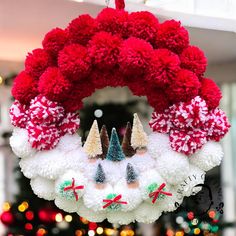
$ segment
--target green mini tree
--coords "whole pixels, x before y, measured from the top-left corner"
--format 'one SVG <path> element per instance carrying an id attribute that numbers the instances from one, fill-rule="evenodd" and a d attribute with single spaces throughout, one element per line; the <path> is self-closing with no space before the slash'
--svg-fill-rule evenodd
<path id="1" fill-rule="evenodd" d="M 137 178 L 138 176 L 133 167 L 129 162 L 126 169 L 126 180 L 128 184 L 129 184 L 133 183 L 137 181 Z"/>
<path id="2" fill-rule="evenodd" d="M 106 179 L 105 173 L 101 164 L 99 162 L 94 179 L 97 184 L 101 184 L 105 183 Z"/>

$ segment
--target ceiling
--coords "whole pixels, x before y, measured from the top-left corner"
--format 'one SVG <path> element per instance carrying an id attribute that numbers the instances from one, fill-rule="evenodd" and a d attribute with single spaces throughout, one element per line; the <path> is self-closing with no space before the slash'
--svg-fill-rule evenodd
<path id="1" fill-rule="evenodd" d="M 0 0 L 0 60 L 23 61 L 28 51 L 41 46 L 41 42 L 46 32 L 55 27 L 65 27 L 70 20 L 81 14 L 88 13 L 94 16 L 103 8 L 103 6 L 89 3 L 82 3 L 66 0 Z M 212 30 L 193 27 L 188 27 L 192 44 L 200 46 L 205 52 L 208 58 L 210 64 L 214 64 L 223 63 L 236 60 L 236 34 L 232 32 L 220 30 Z M 161 15 L 161 20 L 168 18 L 168 16 Z M 174 16 L 177 20 L 182 17 Z M 138 5 L 135 5 L 136 11 Z M 141 6 L 138 10 L 142 10 Z M 128 9 L 130 11 L 130 5 Z"/>

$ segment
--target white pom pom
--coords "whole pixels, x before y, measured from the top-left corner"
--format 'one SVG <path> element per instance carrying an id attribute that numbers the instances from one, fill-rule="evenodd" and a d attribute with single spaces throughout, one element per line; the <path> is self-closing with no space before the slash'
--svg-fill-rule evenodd
<path id="1" fill-rule="evenodd" d="M 15 155 L 19 157 L 24 158 L 33 156 L 36 152 L 36 150 L 32 148 L 30 143 L 28 141 L 28 133 L 26 129 L 16 128 L 14 128 L 12 136 L 10 138 L 10 144 Z"/>
<path id="2" fill-rule="evenodd" d="M 169 139 L 169 135 L 161 133 L 156 132 L 152 132 L 148 137 L 148 151 L 150 155 L 154 158 L 157 158 L 164 153 L 169 150 L 172 150 L 170 144 Z"/>
<path id="3" fill-rule="evenodd" d="M 106 218 L 106 213 L 104 212 L 95 212 L 91 209 L 87 208 L 83 203 L 81 203 L 78 205 L 78 209 L 77 211 L 78 215 L 82 216 L 83 217 L 92 222 L 101 222 L 105 220 Z"/>
<path id="4" fill-rule="evenodd" d="M 155 165 L 155 160 L 151 157 L 149 153 L 148 152 L 141 155 L 142 154 L 136 154 L 129 159 L 129 162 L 133 164 L 137 169 L 138 170 L 141 172 L 148 170 L 154 167 Z"/>
<path id="5" fill-rule="evenodd" d="M 126 225 L 131 223 L 135 221 L 134 211 L 133 213 L 133 211 L 127 212 L 123 212 L 117 211 L 119 212 L 108 212 L 107 214 L 107 218 L 110 223 L 115 224 Z"/>
<path id="6" fill-rule="evenodd" d="M 169 183 L 172 184 L 177 184 L 184 180 L 188 175 L 189 173 L 189 164 L 188 157 L 184 155 L 171 150 L 172 151 L 168 151 L 159 157 L 157 159 L 156 163 L 156 167 L 161 176 Z"/>
<path id="7" fill-rule="evenodd" d="M 55 199 L 54 184 L 55 184 L 54 181 L 46 179 L 47 178 L 37 177 L 35 178 L 30 180 L 31 187 L 33 191 L 38 197 L 43 198 L 47 200 L 51 200 Z"/>
<path id="8" fill-rule="evenodd" d="M 162 212 L 159 207 L 155 206 L 155 204 L 151 204 L 144 202 L 134 211 L 136 221 L 140 222 L 141 223 L 145 223 L 149 224 L 154 222 L 155 221 L 160 217 Z"/>
<path id="9" fill-rule="evenodd" d="M 220 165 L 221 161 L 222 161 L 223 153 L 221 145 L 219 143 L 211 141 L 209 141 L 197 152 L 190 157 L 190 163 L 198 167 L 204 171 L 207 171 L 215 167 L 216 166 Z"/>
<path id="10" fill-rule="evenodd" d="M 73 201 L 67 200 L 65 199 L 60 197 L 56 197 L 55 200 L 55 205 L 59 208 L 69 213 L 73 213 L 78 211 L 78 208 L 81 203 L 82 205 L 82 201 L 80 200 L 76 202 L 77 201 Z"/>
<path id="11" fill-rule="evenodd" d="M 81 138 L 78 134 L 69 135 L 71 134 L 67 134 L 62 137 L 61 138 L 58 144 L 57 143 L 57 148 L 65 152 L 72 151 L 78 149 L 78 147 L 82 147 Z"/>

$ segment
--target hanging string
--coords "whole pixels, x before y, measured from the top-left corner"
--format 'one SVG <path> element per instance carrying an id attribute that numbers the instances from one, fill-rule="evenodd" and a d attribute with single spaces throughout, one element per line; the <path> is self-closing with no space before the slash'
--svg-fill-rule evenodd
<path id="1" fill-rule="evenodd" d="M 117 10 L 123 10 L 125 7 L 125 0 L 115 0 L 115 5 Z"/>

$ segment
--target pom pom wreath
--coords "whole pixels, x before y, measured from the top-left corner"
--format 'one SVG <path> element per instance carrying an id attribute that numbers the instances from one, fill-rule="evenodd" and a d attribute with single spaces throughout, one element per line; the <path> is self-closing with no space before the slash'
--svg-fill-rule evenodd
<path id="1" fill-rule="evenodd" d="M 146 171 L 154 167 L 155 166 L 155 162 L 148 152 L 140 154 L 135 154 L 132 158 L 132 162 L 135 168 L 140 172 Z"/>
<path id="2" fill-rule="evenodd" d="M 29 104 L 30 100 L 34 98 L 38 93 L 37 86 L 37 82 L 30 76 L 24 71 L 22 71 L 14 80 L 12 91 L 12 93 L 13 97 L 21 103 L 24 104 Z"/>
<path id="3" fill-rule="evenodd" d="M 196 129 L 192 130 L 183 131 L 177 130 L 172 130 L 170 133 L 170 141 L 172 149 L 178 152 L 184 153 L 184 154 L 188 155 L 192 154 L 197 150 L 201 148 L 207 141 L 207 133 L 204 131 L 199 129 Z"/>
<path id="4" fill-rule="evenodd" d="M 58 52 L 63 49 L 68 39 L 67 34 L 68 33 L 64 30 L 59 28 L 54 28 L 56 29 L 53 29 L 46 34 L 42 42 L 43 47 L 49 54 L 53 56 L 57 56 Z"/>
<path id="5" fill-rule="evenodd" d="M 59 150 L 68 152 L 76 150 L 78 147 L 82 147 L 81 137 L 77 134 L 69 135 L 71 134 L 65 134 L 60 140 L 57 146 L 57 147 Z"/>
<path id="6" fill-rule="evenodd" d="M 10 113 L 11 124 L 14 126 L 21 128 L 25 128 L 27 124 L 28 118 L 27 110 L 27 106 L 22 104 L 17 100 L 16 99 L 10 108 L 9 115 Z"/>
<path id="7" fill-rule="evenodd" d="M 216 83 L 212 80 L 207 78 L 203 78 L 201 81 L 201 83 L 200 96 L 206 101 L 209 108 L 209 109 L 213 109 L 219 106 L 220 101 L 222 97 L 222 94 L 219 88 Z"/>
<path id="8" fill-rule="evenodd" d="M 31 76 L 36 79 L 38 79 L 46 69 L 47 67 L 52 66 L 53 66 L 53 62 L 52 59 L 44 49 L 40 49 L 40 48 L 32 51 L 32 53 L 29 53 L 26 58 L 25 63 L 25 69 L 27 73 Z"/>
<path id="9" fill-rule="evenodd" d="M 30 121 L 35 124 L 51 124 L 58 123 L 64 116 L 64 109 L 61 105 L 60 107 L 57 102 L 53 102 L 47 99 L 46 97 L 40 95 L 31 101 L 31 103 L 29 109 L 29 113 Z"/>
<path id="10" fill-rule="evenodd" d="M 69 38 L 72 44 L 73 43 L 78 43 L 85 46 L 92 37 L 97 31 L 97 21 L 87 14 L 83 14 L 85 15 L 81 15 L 75 19 L 71 21 L 68 27 L 67 28 Z"/>
<path id="11" fill-rule="evenodd" d="M 38 89 L 41 94 L 45 96 L 50 100 L 60 102 L 64 101 L 70 92 L 72 88 L 72 86 L 70 82 L 66 79 L 64 77 L 58 69 L 59 68 L 53 67 L 49 67 L 42 75 L 39 80 Z"/>
<path id="12" fill-rule="evenodd" d="M 72 213 L 77 212 L 79 205 L 80 203 L 81 205 L 82 201 L 76 202 L 77 201 L 72 201 L 64 199 L 65 198 L 56 197 L 54 203 L 55 201 L 55 205 L 59 208 L 69 213 Z"/>
<path id="13" fill-rule="evenodd" d="M 33 124 L 32 122 L 29 122 L 29 124 L 27 128 L 29 136 L 29 141 L 32 147 L 38 150 L 48 150 L 53 148 L 56 146 L 60 139 L 60 133 L 58 129 L 54 126 L 40 125 Z"/>
<path id="14" fill-rule="evenodd" d="M 204 171 L 208 171 L 215 167 L 216 166 L 220 165 L 223 156 L 223 152 L 222 148 L 220 144 L 212 141 L 209 141 L 198 151 L 192 155 L 189 159 L 191 164 L 196 166 L 202 170 Z"/>
<path id="15" fill-rule="evenodd" d="M 168 96 L 173 103 L 180 102 L 182 101 L 183 102 L 191 100 L 193 98 L 198 95 L 199 90 L 200 86 L 200 83 L 197 76 L 192 72 L 184 69 L 183 69 L 179 71 L 175 80 L 171 83 L 166 92 Z"/>
<path id="16" fill-rule="evenodd" d="M 169 111 L 170 110 L 166 110 L 164 113 L 160 113 L 154 112 L 152 114 L 152 118 L 149 123 L 149 124 L 153 131 L 159 132 L 162 133 L 169 133 L 171 128 L 172 128 L 172 124 L 170 120 Z"/>
<path id="17" fill-rule="evenodd" d="M 142 39 L 152 44 L 155 42 L 157 35 L 158 28 L 159 24 L 158 20 L 152 13 L 145 11 L 142 11 L 138 12 L 134 12 L 129 15 L 129 31 L 131 32 L 128 34 L 134 37 Z"/>
<path id="18" fill-rule="evenodd" d="M 167 49 L 156 49 L 158 50 L 154 50 L 154 52 L 152 55 L 149 67 L 148 68 L 148 72 L 146 76 L 146 80 L 153 84 L 157 85 L 157 86 L 162 88 L 171 83 L 175 78 L 177 73 L 180 69 L 180 61 L 178 56 L 172 52 Z"/>
<path id="19" fill-rule="evenodd" d="M 199 76 L 203 75 L 206 70 L 207 62 L 207 60 L 202 50 L 195 46 L 190 46 L 185 49 L 184 50 L 180 56 L 181 63 L 181 67 L 189 70 L 193 72 L 197 75 Z"/>
<path id="20" fill-rule="evenodd" d="M 166 48 L 176 53 L 180 53 L 188 46 L 189 42 L 189 37 L 188 32 L 185 28 L 181 26 L 181 23 L 174 20 L 168 20 L 159 25 L 158 30 L 157 39 L 156 43 L 158 48 Z"/>
<path id="21" fill-rule="evenodd" d="M 172 150 L 168 151 L 167 151 L 159 157 L 157 159 L 156 166 L 157 170 L 164 179 L 169 183 L 174 185 L 179 183 L 181 182 L 188 176 L 189 172 L 189 163 L 188 158 L 184 155 L 180 153 L 178 153 Z M 170 166 L 169 162 L 170 163 L 172 164 Z M 168 167 L 168 168 L 165 167 L 169 166 Z"/>
<path id="22" fill-rule="evenodd" d="M 59 67 L 62 72 L 62 74 L 66 76 L 69 80 L 74 80 L 72 81 L 80 80 L 84 78 L 89 75 L 91 64 L 90 59 L 87 54 L 88 54 L 87 49 L 84 47 L 78 44 L 72 44 L 68 46 L 67 46 L 59 53 L 58 62 Z"/>
<path id="23" fill-rule="evenodd" d="M 112 34 L 105 32 L 100 32 L 96 34 L 95 35 L 89 43 L 88 53 L 92 60 L 94 65 L 98 67 L 100 69 L 107 69 L 107 70 L 111 69 L 115 66 L 117 65 L 118 61 L 119 53 L 121 45 L 121 39 L 116 35 L 113 36 Z"/>
<path id="24" fill-rule="evenodd" d="M 78 114 L 74 113 L 67 113 L 63 120 L 61 122 L 59 126 L 59 128 L 61 132 L 63 135 L 66 134 L 71 134 L 71 135 L 76 133 L 76 132 L 80 126 L 80 120 Z"/>
<path id="25" fill-rule="evenodd" d="M 38 197 L 43 198 L 50 201 L 50 200 L 54 200 L 55 198 L 54 184 L 55 184 L 53 180 L 49 180 L 45 178 L 39 177 L 35 177 L 37 178 L 31 179 L 30 184 L 33 191 Z"/>
<path id="26" fill-rule="evenodd" d="M 114 9 L 110 8 L 105 8 L 99 13 L 96 19 L 97 19 L 99 30 L 108 32 L 114 34 L 118 34 L 124 38 L 127 38 L 128 36 L 128 14 L 126 11 L 120 10 L 118 11 Z"/>
<path id="27" fill-rule="evenodd" d="M 28 141 L 28 134 L 27 130 L 19 128 L 14 128 L 12 136 L 10 138 L 10 144 L 12 149 L 16 156 L 20 157 L 21 158 L 25 158 L 33 156 L 35 154 L 36 150 L 32 148 L 29 142 Z"/>
<path id="28" fill-rule="evenodd" d="M 110 223 L 114 224 L 127 225 L 133 222 L 135 222 L 135 219 L 134 212 L 132 211 L 128 212 L 108 212 L 107 214 L 107 218 Z"/>
<path id="29" fill-rule="evenodd" d="M 122 71 L 125 75 L 139 75 L 143 74 L 146 70 L 148 66 L 150 59 L 152 51 L 152 46 L 144 40 L 132 37 L 126 40 L 125 40 L 121 48 L 119 59 L 121 72 Z"/>

